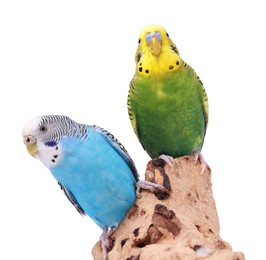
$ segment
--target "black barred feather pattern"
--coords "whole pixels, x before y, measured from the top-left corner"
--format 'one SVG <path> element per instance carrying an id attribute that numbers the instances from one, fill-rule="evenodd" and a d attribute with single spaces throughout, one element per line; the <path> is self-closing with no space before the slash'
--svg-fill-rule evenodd
<path id="1" fill-rule="evenodd" d="M 56 123 L 56 126 L 48 133 L 50 134 L 45 137 L 44 141 L 53 141 L 58 142 L 61 138 L 61 137 L 65 135 L 70 136 L 74 136 L 82 139 L 86 139 L 88 134 L 87 131 L 88 126 L 83 124 L 79 124 L 72 120 L 68 117 L 67 116 L 55 115 L 50 115 L 48 116 L 43 116 L 40 121 L 39 126 L 40 131 L 46 131 L 49 126 L 50 125 L 54 125 L 52 124 Z"/>

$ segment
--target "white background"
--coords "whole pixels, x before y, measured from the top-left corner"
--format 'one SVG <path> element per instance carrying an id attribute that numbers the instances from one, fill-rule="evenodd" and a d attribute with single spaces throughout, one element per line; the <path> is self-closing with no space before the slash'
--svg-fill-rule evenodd
<path id="1" fill-rule="evenodd" d="M 0 259 L 74 259 L 85 260 L 92 258 L 90 251 L 102 232 L 90 219 L 82 218 L 64 196 L 49 171 L 38 161 L 29 156 L 22 142 L 21 129 L 26 121 L 35 116 L 47 114 L 64 114 L 81 123 L 97 124 L 109 130 L 123 143 L 136 163 L 142 178 L 148 158 L 134 134 L 128 118 L 126 105 L 129 82 L 133 76 L 135 68 L 134 58 L 140 30 L 149 23 L 158 23 L 164 26 L 177 46 L 183 59 L 194 68 L 204 84 L 209 98 L 210 120 L 202 153 L 212 170 L 213 190 L 221 225 L 221 237 L 231 243 L 234 251 L 243 251 L 247 259 L 262 259 L 265 255 L 265 200 L 266 196 L 265 179 L 265 112 L 266 50 L 265 29 L 266 23 L 264 2 L 256 0 L 248 1 L 155 1 L 88 1 L 30 0 L 18 1 L 7 0 L 0 3 L 0 103 L 1 122 L 0 133 L 1 138 L 0 203 L 0 236 L 1 242 Z"/>

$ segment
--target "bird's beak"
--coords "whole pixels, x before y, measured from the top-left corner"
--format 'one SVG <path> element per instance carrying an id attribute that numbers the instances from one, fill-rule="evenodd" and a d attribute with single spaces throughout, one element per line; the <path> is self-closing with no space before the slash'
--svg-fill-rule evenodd
<path id="1" fill-rule="evenodd" d="M 38 152 L 36 139 L 32 136 L 28 136 L 24 137 L 24 144 L 25 144 L 28 151 L 31 156 L 35 157 Z"/>
<path id="2" fill-rule="evenodd" d="M 160 56 L 159 55 L 161 51 L 162 41 L 162 37 L 160 32 L 151 32 L 146 35 L 146 41 L 149 48 L 152 54 L 156 56 Z"/>

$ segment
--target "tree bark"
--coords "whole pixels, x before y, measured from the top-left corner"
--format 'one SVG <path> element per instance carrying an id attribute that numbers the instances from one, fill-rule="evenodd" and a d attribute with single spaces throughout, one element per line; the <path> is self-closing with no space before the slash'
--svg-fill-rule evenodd
<path id="1" fill-rule="evenodd" d="M 240 252 L 232 252 L 232 248 L 230 244 L 221 239 L 219 234 L 220 230 L 218 217 L 215 202 L 213 197 L 211 179 L 211 171 L 208 165 L 202 174 L 199 162 L 195 164 L 193 155 L 176 158 L 172 167 L 168 165 L 161 159 L 156 159 L 148 162 L 145 177 L 146 180 L 155 182 L 163 185 L 170 191 L 169 194 L 161 193 L 153 193 L 142 189 L 141 198 L 137 199 L 134 205 L 118 228 L 111 236 L 113 247 L 108 254 L 109 260 L 144 260 L 148 259 L 159 260 L 165 259 L 166 260 L 194 260 L 199 259 L 214 260 L 245 260 L 244 255 Z M 103 260 L 103 257 L 100 242 L 97 242 L 92 251 L 93 258 L 96 260 Z"/>

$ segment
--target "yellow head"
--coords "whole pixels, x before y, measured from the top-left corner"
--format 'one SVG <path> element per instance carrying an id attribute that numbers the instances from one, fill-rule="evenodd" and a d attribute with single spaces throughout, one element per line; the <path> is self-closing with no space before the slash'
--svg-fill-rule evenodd
<path id="1" fill-rule="evenodd" d="M 152 24 L 145 27 L 141 30 L 139 38 L 139 43 L 135 57 L 136 65 L 136 72 L 137 74 L 145 77 L 149 77 L 153 75 L 163 74 L 174 71 L 178 70 L 181 65 L 182 61 L 179 55 L 178 50 L 166 31 L 162 26 L 156 24 Z"/>

